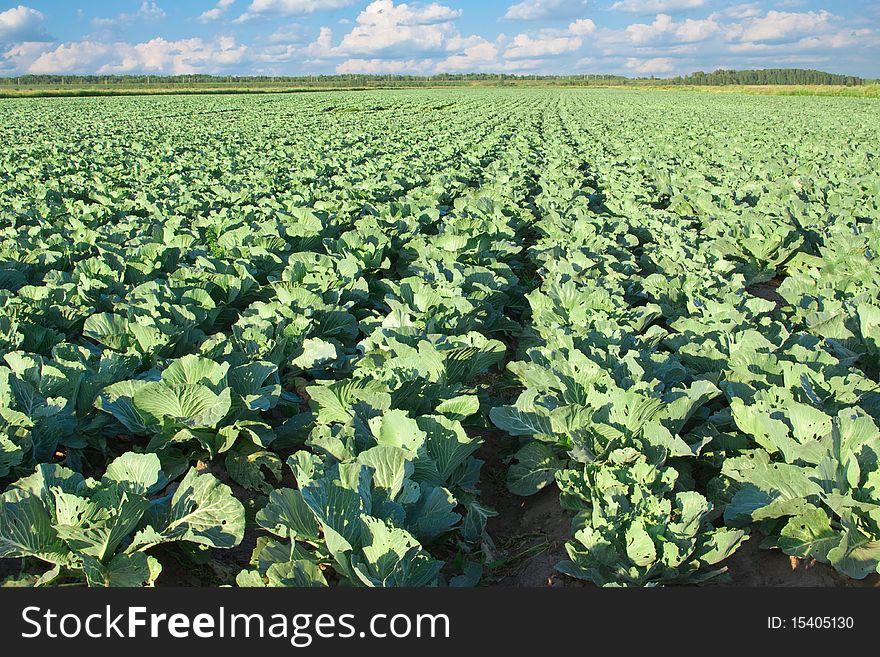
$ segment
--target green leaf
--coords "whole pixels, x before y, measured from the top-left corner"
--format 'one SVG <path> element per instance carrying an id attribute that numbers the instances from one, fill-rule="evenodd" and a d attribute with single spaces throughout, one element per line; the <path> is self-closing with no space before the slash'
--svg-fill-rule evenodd
<path id="1" fill-rule="evenodd" d="M 422 484 L 420 500 L 409 509 L 409 520 L 408 525 L 411 532 L 423 542 L 430 542 L 442 535 L 451 531 L 461 521 L 461 515 L 454 511 L 457 505 L 457 500 L 447 489 Z"/>
<path id="2" fill-rule="evenodd" d="M 880 540 L 875 537 L 868 536 L 854 529 L 849 529 L 842 534 L 842 538 L 839 544 L 828 552 L 828 561 L 836 569 L 842 573 L 854 579 L 863 579 L 869 575 L 877 572 L 880 565 Z"/>
<path id="3" fill-rule="evenodd" d="M 644 523 L 639 520 L 635 520 L 628 528 L 626 532 L 626 553 L 628 557 L 636 566 L 647 567 L 654 563 L 657 559 L 657 551 L 653 541 L 647 532 Z"/>
<path id="4" fill-rule="evenodd" d="M 313 543 L 320 541 L 320 527 L 314 513 L 306 503 L 300 491 L 295 489 L 283 489 L 273 491 L 269 496 L 269 500 L 265 507 L 258 512 L 256 518 L 258 525 L 283 538 L 292 538 Z"/>
<path id="5" fill-rule="evenodd" d="M 213 390 L 224 387 L 229 365 L 225 363 L 218 363 L 210 359 L 195 355 L 186 355 L 174 361 L 162 372 L 161 381 L 170 387 L 177 386 L 204 385 Z"/>
<path id="6" fill-rule="evenodd" d="M 151 507 L 149 514 L 151 526 L 137 534 L 128 552 L 140 551 L 152 545 L 176 541 L 186 541 L 217 548 L 230 548 L 240 543 L 243 538 L 245 523 L 244 507 L 233 495 L 231 489 L 209 474 L 200 475 L 196 469 L 191 468 L 172 496 Z"/>
<path id="7" fill-rule="evenodd" d="M 132 534 L 149 506 L 146 498 L 128 491 L 126 486 L 112 480 L 94 490 L 87 497 L 56 491 L 56 530 L 60 538 L 66 542 L 73 551 L 103 561 L 109 559 L 120 545 Z"/>
<path id="8" fill-rule="evenodd" d="M 167 483 L 158 456 L 154 454 L 140 454 L 129 452 L 117 458 L 108 465 L 103 480 L 116 482 L 134 495 L 149 496 L 161 490 Z"/>
<path id="9" fill-rule="evenodd" d="M 119 554 L 106 564 L 90 556 L 83 557 L 83 569 L 89 587 L 117 587 L 130 588 L 146 586 L 153 586 L 158 576 L 161 572 L 161 566 L 157 560 L 143 553 L 136 553 L 131 555 Z"/>
<path id="10" fill-rule="evenodd" d="M 461 421 L 479 412 L 480 406 L 478 397 L 474 395 L 463 395 L 446 400 L 437 405 L 436 410 L 437 414 L 445 416 L 450 419 Z"/>
<path id="11" fill-rule="evenodd" d="M 839 545 L 843 537 L 842 533 L 832 528 L 831 520 L 826 512 L 820 508 L 811 508 L 805 512 L 790 519 L 781 531 L 776 545 L 786 553 L 800 558 L 813 558 L 827 564 L 829 560 L 828 553 Z"/>
<path id="12" fill-rule="evenodd" d="M 24 450 L 5 436 L 0 435 L 0 480 L 9 474 L 13 467 L 17 466 L 24 460 Z"/>
<path id="13" fill-rule="evenodd" d="M 362 583 L 368 586 L 395 587 L 423 587 L 435 584 L 443 562 L 434 560 L 430 555 L 420 548 L 418 541 L 409 533 L 399 528 L 393 527 L 378 519 L 366 517 L 363 523 L 364 540 L 363 559 L 353 559 L 355 573 Z"/>
<path id="14" fill-rule="evenodd" d="M 395 500 L 402 489 L 405 481 L 413 472 L 413 467 L 410 461 L 411 453 L 403 449 L 389 445 L 379 445 L 358 454 L 357 462 L 370 467 L 374 470 L 373 479 L 374 486 L 386 490 L 387 500 Z"/>
<path id="15" fill-rule="evenodd" d="M 529 436 L 553 433 L 550 418 L 539 414 L 535 412 L 523 411 L 514 406 L 504 406 L 491 409 L 490 414 L 490 419 L 497 427 L 513 436 Z"/>
<path id="16" fill-rule="evenodd" d="M 564 466 L 564 462 L 557 458 L 552 448 L 546 444 L 535 441 L 531 441 L 519 450 L 515 457 L 516 463 L 509 468 L 507 479 L 507 489 L 516 495 L 527 496 L 535 494 L 554 481 L 556 473 Z"/>
<path id="17" fill-rule="evenodd" d="M 314 588 L 314 587 L 323 588 L 328 586 L 326 579 L 317 563 L 307 560 L 294 560 L 286 562 L 273 564 L 267 569 L 266 574 L 270 586 L 279 587 Z"/>
<path id="18" fill-rule="evenodd" d="M 148 423 L 148 419 L 142 416 L 134 404 L 134 396 L 142 388 L 148 386 L 150 382 L 133 380 L 116 383 L 104 388 L 95 401 L 95 407 L 113 416 L 131 432 L 137 435 L 143 435 L 149 433 L 155 422 Z"/>
<path id="19" fill-rule="evenodd" d="M 409 417 L 404 410 L 387 410 L 383 415 L 372 418 L 368 421 L 370 429 L 379 445 L 384 445 L 396 447 L 415 453 L 424 442 L 426 435 L 415 420 Z"/>
<path id="20" fill-rule="evenodd" d="M 422 416 L 417 419 L 417 425 L 426 438 L 425 445 L 432 464 L 431 473 L 436 472 L 436 478 L 429 478 L 418 476 L 415 479 L 436 485 L 444 485 L 459 466 L 480 447 L 482 441 L 468 436 L 459 422 L 442 416 Z M 417 471 L 425 471 L 416 463 Z"/>
<path id="21" fill-rule="evenodd" d="M 59 538 L 53 524 L 53 520 L 40 498 L 25 491 L 13 489 L 5 493 L 0 499 L 0 558 L 14 558 L 33 557 L 54 564 L 66 564 L 71 558 L 69 549 Z"/>
<path id="22" fill-rule="evenodd" d="M 361 542 L 362 518 L 365 514 L 364 501 L 358 491 L 344 486 L 339 482 L 316 479 L 301 489 L 303 499 L 319 521 L 324 531 L 328 549 L 334 554 L 348 551 L 359 546 Z"/>
<path id="23" fill-rule="evenodd" d="M 177 423 L 190 428 L 206 428 L 216 426 L 228 413 L 231 407 L 230 389 L 226 388 L 219 395 L 204 385 L 196 384 L 177 385 L 169 387 L 163 383 L 156 382 L 147 384 L 136 391 L 133 400 L 136 410 L 142 415 L 150 419 L 152 424 L 161 424 L 163 418 L 168 418 Z"/>
<path id="24" fill-rule="evenodd" d="M 319 338 L 307 338 L 303 343 L 303 353 L 291 361 L 293 365 L 305 370 L 311 369 L 328 362 L 335 361 L 338 357 L 337 350 L 335 345 Z"/>

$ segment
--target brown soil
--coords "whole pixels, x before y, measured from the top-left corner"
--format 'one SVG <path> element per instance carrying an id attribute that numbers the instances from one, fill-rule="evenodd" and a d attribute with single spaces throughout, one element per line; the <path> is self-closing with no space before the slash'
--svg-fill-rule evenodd
<path id="1" fill-rule="evenodd" d="M 880 587 L 880 575 L 871 576 L 863 580 L 854 580 L 841 575 L 830 566 L 811 560 L 803 560 L 788 556 L 779 550 L 765 550 L 760 548 L 761 536 L 753 535 L 726 563 L 732 580 L 730 585 L 739 586 L 760 587 Z"/>
<path id="2" fill-rule="evenodd" d="M 784 280 L 778 277 L 765 283 L 752 286 L 746 290 L 752 296 L 773 302 L 776 306 L 777 311 L 788 302 L 778 293 L 778 288 Z"/>
<path id="3" fill-rule="evenodd" d="M 498 515 L 488 521 L 487 530 L 495 543 L 495 559 L 484 580 L 483 585 L 530 587 L 561 586 L 583 586 L 582 582 L 566 577 L 555 571 L 555 565 L 567 557 L 564 545 L 570 537 L 571 514 L 560 508 L 556 486 L 550 486 L 535 495 L 525 498 L 507 492 L 505 480 L 506 469 L 499 436 L 491 436 L 477 455 L 484 460 L 481 498 L 484 503 L 497 511 Z"/>

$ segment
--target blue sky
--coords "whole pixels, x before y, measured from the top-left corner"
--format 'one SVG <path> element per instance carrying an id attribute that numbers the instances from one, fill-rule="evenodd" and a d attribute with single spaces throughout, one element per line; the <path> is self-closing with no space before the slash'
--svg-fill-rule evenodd
<path id="1" fill-rule="evenodd" d="M 508 72 L 513 73 L 613 73 L 666 76 L 719 68 L 802 67 L 880 78 L 880 1 L 766 0 L 731 2 L 711 0 L 515 0 L 404 2 L 397 0 L 114 0 L 26 0 L 27 4 L 0 3 L 0 75 L 35 73 L 269 74 L 372 73 Z"/>

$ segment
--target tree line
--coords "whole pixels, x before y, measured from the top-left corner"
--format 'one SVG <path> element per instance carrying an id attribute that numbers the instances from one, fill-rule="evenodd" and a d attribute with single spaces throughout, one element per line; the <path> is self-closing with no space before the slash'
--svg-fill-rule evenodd
<path id="1" fill-rule="evenodd" d="M 719 69 L 710 73 L 699 71 L 683 77 L 676 77 L 666 81 L 672 84 L 724 86 L 729 85 L 834 85 L 857 86 L 864 84 L 864 80 L 859 77 L 836 74 L 815 70 L 788 68 L 776 69 L 740 70 Z"/>
<path id="2" fill-rule="evenodd" d="M 689 75 L 670 78 L 644 77 L 631 78 L 619 75 L 601 74 L 567 75 L 526 75 L 479 73 L 443 74 L 431 76 L 401 75 L 357 75 L 259 76 L 222 76 L 201 74 L 168 76 L 144 75 L 32 75 L 0 78 L 0 85 L 32 86 L 101 85 L 130 86 L 155 85 L 159 86 L 178 85 L 258 85 L 281 84 L 303 87 L 402 86 L 425 86 L 469 83 L 507 85 L 530 83 L 540 83 L 568 86 L 601 85 L 641 85 L 655 83 L 678 85 L 835 85 L 856 86 L 864 84 L 865 80 L 859 77 L 835 74 L 816 70 L 790 69 L 730 70 L 720 69 L 710 73 L 698 71 Z"/>

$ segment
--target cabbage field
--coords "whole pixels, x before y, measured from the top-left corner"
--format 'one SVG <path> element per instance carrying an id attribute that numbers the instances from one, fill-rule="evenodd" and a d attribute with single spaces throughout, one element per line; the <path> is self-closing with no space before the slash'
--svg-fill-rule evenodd
<path id="1" fill-rule="evenodd" d="M 826 571 L 842 583 L 876 579 L 880 554 L 880 104 L 868 99 L 569 89 L 462 89 L 264 95 L 3 100 L 0 119 L 0 492 L 0 577 L 7 586 L 120 586 L 167 585 L 427 587 L 504 584 L 507 571 L 541 553 L 559 585 L 642 586 L 724 583 L 731 559 L 772 554 Z M 532 543 L 505 513 L 527 514 L 540 500 L 542 520 L 562 533 L 559 545 Z"/>

